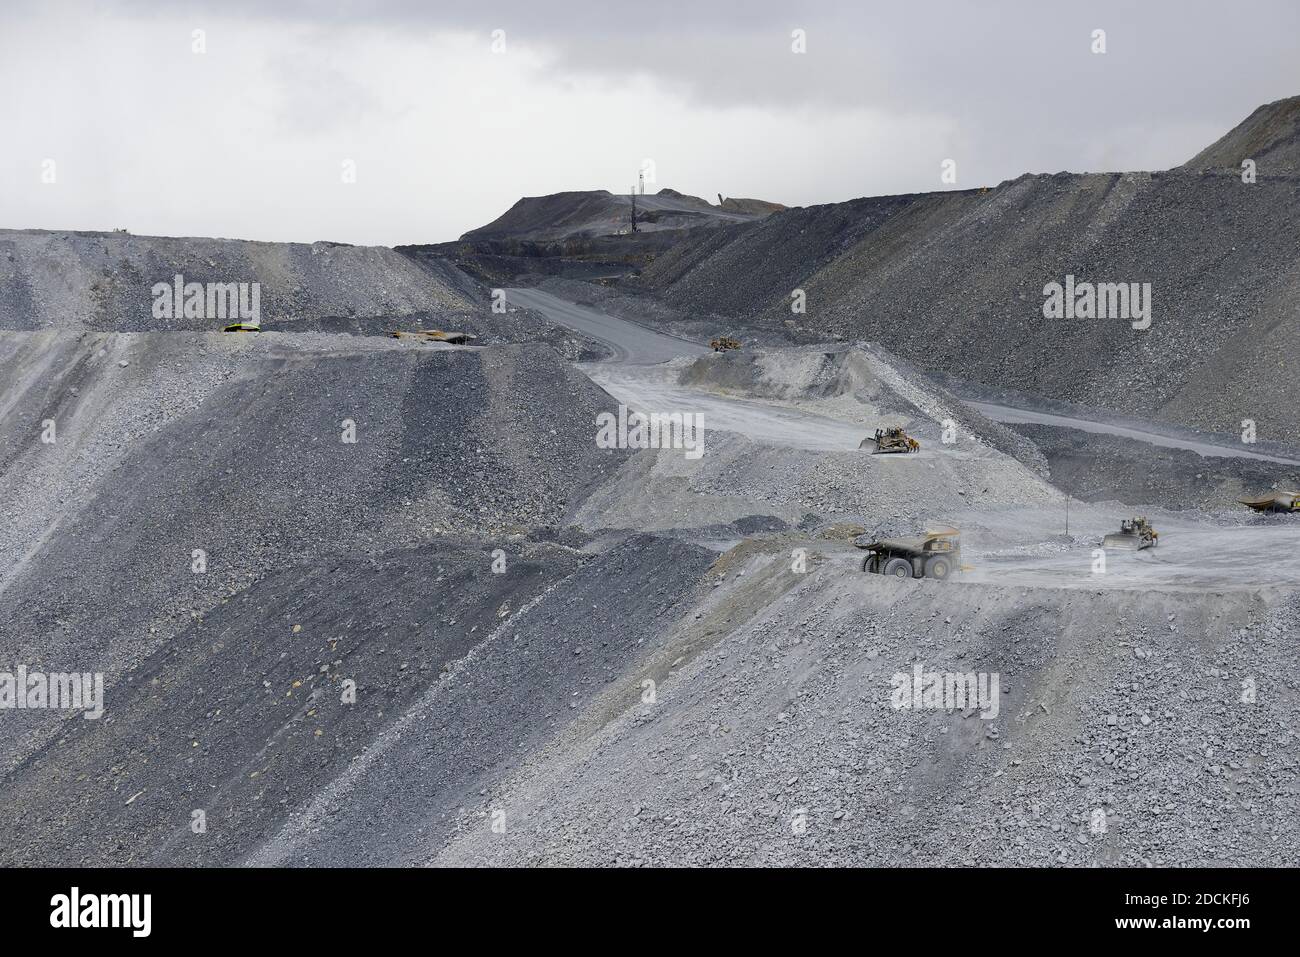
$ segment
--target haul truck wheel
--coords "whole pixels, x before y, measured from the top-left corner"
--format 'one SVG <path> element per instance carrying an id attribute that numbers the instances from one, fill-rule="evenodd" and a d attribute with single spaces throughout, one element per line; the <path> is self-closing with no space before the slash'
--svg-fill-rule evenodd
<path id="1" fill-rule="evenodd" d="M 864 561 L 862 568 L 863 571 L 869 573 L 879 573 L 879 562 L 877 556 L 873 555 L 869 555 Z"/>
<path id="2" fill-rule="evenodd" d="M 925 570 L 925 576 L 932 579 L 941 580 L 948 578 L 951 572 L 951 566 L 947 558 L 941 557 L 933 557 L 926 563 Z"/>
<path id="3" fill-rule="evenodd" d="M 892 558 L 884 565 L 884 575 L 902 578 L 909 578 L 913 577 L 913 570 L 910 561 L 904 558 Z"/>

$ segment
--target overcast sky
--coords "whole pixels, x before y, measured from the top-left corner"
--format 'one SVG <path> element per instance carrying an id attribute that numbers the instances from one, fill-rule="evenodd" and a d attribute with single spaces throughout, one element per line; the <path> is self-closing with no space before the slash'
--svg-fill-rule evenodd
<path id="1" fill-rule="evenodd" d="M 309 3 L 4 0 L 0 17 L 0 228 L 129 229 L 134 233 L 385 244 L 444 241 L 494 219 L 521 196 L 593 188 L 627 191 L 645 160 L 653 160 L 655 183 L 716 200 L 716 193 L 808 205 L 870 195 L 992 185 L 1025 172 L 1159 169 L 1182 163 L 1264 102 L 1300 93 L 1300 3 L 1288 0 L 1232 4 L 1196 0 L 969 2 L 713 2 L 709 0 Z M 956 187 L 939 180 L 944 159 L 956 161 Z M 806 53 L 792 53 L 793 30 L 805 31 Z M 1092 53 L 1096 29 L 1105 30 L 1106 53 Z M 493 31 L 504 31 L 504 51 L 494 51 Z M 193 52 L 198 29 L 207 52 Z"/>

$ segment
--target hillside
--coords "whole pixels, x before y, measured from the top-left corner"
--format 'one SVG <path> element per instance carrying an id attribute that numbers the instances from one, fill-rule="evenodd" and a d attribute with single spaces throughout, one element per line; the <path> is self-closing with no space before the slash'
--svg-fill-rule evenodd
<path id="1" fill-rule="evenodd" d="M 475 550 L 484 571 L 492 551 L 540 528 L 559 527 L 590 485 L 617 463 L 621 453 L 592 445 L 588 422 L 610 399 L 546 347 L 438 348 L 381 337 L 263 333 L 257 337 L 167 333 L 88 335 L 0 332 L 0 370 L 6 414 L 0 425 L 0 588 L 6 612 L 0 620 L 0 657 L 52 667 L 74 660 L 93 661 L 111 685 L 165 642 L 276 572 L 295 565 L 333 574 L 336 566 L 434 542 Z M 51 712 L 9 716 L 0 768 L 21 757 L 53 724 Z M 56 442 L 41 442 L 41 422 L 57 423 Z M 528 418 L 550 420 L 546 430 L 514 427 Z M 193 549 L 205 552 L 206 570 L 193 570 Z"/>
<path id="2" fill-rule="evenodd" d="M 1259 107 L 1244 121 L 1183 165 L 1184 170 L 1225 169 L 1240 172 L 1243 159 L 1254 159 L 1259 177 L 1300 174 L 1300 95 L 1276 101 Z"/>
<path id="3" fill-rule="evenodd" d="M 663 192 L 645 198 L 646 233 L 588 236 L 628 198 L 577 192 L 515 206 L 497 238 L 400 250 L 35 231 L 0 233 L 0 661 L 26 677 L 0 680 L 0 865 L 400 866 L 405 865 L 1236 865 L 1297 862 L 1294 647 L 1300 627 L 1300 514 L 1255 515 L 1232 499 L 1300 476 L 1300 461 L 1192 439 L 1146 449 L 1150 417 L 1233 432 L 1251 417 L 1262 441 L 1296 437 L 1300 196 L 1286 180 L 1184 170 L 1161 173 L 1026 175 L 992 189 L 881 197 L 791 210 Z M 224 334 L 212 317 L 154 315 L 149 293 L 177 273 L 197 283 L 260 282 L 265 332 Z M 1152 321 L 1044 318 L 1044 285 L 1064 279 L 1151 283 Z M 102 712 L 28 695 L 31 673 L 102 677 Z M 601 272 L 594 285 L 558 274 L 524 289 L 495 284 L 537 260 Z M 1160 538 L 1142 550 L 1101 545 L 1124 517 L 1148 515 Z M 481 338 L 455 344 L 384 335 L 395 326 L 456 324 Z M 922 696 L 920 670 L 982 685 L 978 700 Z M 1011 392 L 1052 399 L 1053 417 L 996 419 Z M 1132 416 L 1121 433 L 1082 430 L 1083 412 L 1102 406 Z M 896 427 L 912 438 L 891 455 L 873 439 Z M 447 262 L 453 245 L 478 269 L 473 279 Z M 741 349 L 710 349 L 709 338 L 736 330 Z"/>
<path id="4" fill-rule="evenodd" d="M 591 238 L 618 234 L 631 230 L 632 197 L 603 190 L 563 192 L 544 196 L 522 198 L 495 221 L 463 234 L 462 241 L 514 240 L 535 242 Z M 692 229 L 697 227 L 752 221 L 784 206 L 756 200 L 734 200 L 717 207 L 702 199 L 665 188 L 656 193 L 636 196 L 638 229 L 648 232 Z"/>
<path id="5" fill-rule="evenodd" d="M 1300 303 L 1300 198 L 1291 182 L 1175 170 L 1163 173 L 1026 175 L 990 190 L 872 198 L 776 213 L 759 223 L 735 225 L 695 237 L 655 260 L 636 284 L 680 308 L 701 309 L 741 321 L 792 322 L 814 334 L 878 341 L 919 366 L 993 388 L 1011 387 L 1028 393 L 1228 433 L 1238 432 L 1244 418 L 1255 420 L 1260 437 L 1296 442 L 1300 433 L 1293 411 L 1300 402 L 1300 326 L 1293 320 Z M 1044 286 L 1067 278 L 1096 283 L 1150 283 L 1152 324 L 1137 330 L 1125 319 L 1044 319 Z M 807 313 L 795 315 L 789 306 L 795 288 L 807 293 Z"/>
<path id="6" fill-rule="evenodd" d="M 155 283 L 173 284 L 179 274 L 185 283 L 260 283 L 259 304 L 265 327 L 295 327 L 320 319 L 401 315 L 454 316 L 483 308 L 486 299 L 468 278 L 450 267 L 418 263 L 385 247 L 358 247 L 329 243 L 300 244 L 201 238 L 154 237 L 117 233 L 22 230 L 0 230 L 0 329 L 116 330 L 121 331 L 174 330 L 211 331 L 222 324 L 182 314 L 160 319 L 153 314 Z"/>

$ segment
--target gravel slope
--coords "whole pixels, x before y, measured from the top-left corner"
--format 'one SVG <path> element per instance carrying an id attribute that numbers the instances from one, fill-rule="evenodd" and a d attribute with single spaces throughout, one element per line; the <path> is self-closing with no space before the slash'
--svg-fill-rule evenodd
<path id="1" fill-rule="evenodd" d="M 228 598 L 282 567 L 374 554 L 452 534 L 483 540 L 485 552 L 542 529 L 559 529 L 586 492 L 626 454 L 593 446 L 590 424 L 610 399 L 546 347 L 502 347 L 493 350 L 431 349 L 390 340 L 342 336 L 178 337 L 156 333 L 60 339 L 55 349 L 20 351 L 15 361 L 28 388 L 13 396 L 11 417 L 27 424 L 9 433 L 0 454 L 0 496 L 13 520 L 0 526 L 0 659 L 60 671 L 103 671 L 112 694 L 119 679 L 160 646 Z M 9 730 L 0 742 L 0 766 L 9 766 L 40 744 L 58 722 L 51 712 L 9 711 L 1 716 Z M 40 422 L 51 414 L 59 424 L 56 444 L 40 443 Z M 192 550 L 206 551 L 207 572 L 192 572 Z M 61 406 L 52 408 L 47 389 L 59 385 Z M 342 441 L 349 421 L 355 424 L 355 444 Z"/>
<path id="2" fill-rule="evenodd" d="M 1207 506 L 1256 473 L 1188 477 L 1187 453 L 1173 451 L 1142 476 L 1121 444 L 1006 428 L 972 411 L 927 371 L 1232 434 L 1250 416 L 1263 443 L 1293 439 L 1300 251 L 1294 186 L 1274 177 L 1248 187 L 1229 171 L 1164 174 L 1026 176 L 993 190 L 860 200 L 711 229 L 658 259 L 624 309 L 662 295 L 666 317 L 725 318 L 854 342 L 701 356 L 699 344 L 577 311 L 623 361 L 572 363 L 602 353 L 555 329 L 568 313 L 544 292 L 502 315 L 430 249 L 411 259 L 388 250 L 25 232 L 0 237 L 0 666 L 104 672 L 107 710 L 100 722 L 52 711 L 0 711 L 0 864 L 371 865 L 595 864 L 998 865 L 1297 864 L 1296 655 L 1300 526 L 1294 518 L 1150 510 L 1162 545 L 1094 567 L 1097 540 L 1131 509 L 1104 497 L 1116 487 L 1139 503 L 1199 488 Z M 191 280 L 260 280 L 286 331 L 245 337 L 149 324 L 149 277 L 183 268 Z M 1153 282 L 1156 320 L 1146 333 L 1116 322 L 1045 323 L 1040 288 L 1064 276 Z M 862 573 L 861 536 L 909 535 L 938 524 L 962 528 L 964 571 L 952 582 L 887 579 Z M 618 406 L 704 413 L 707 451 L 597 449 L 596 416 Z M 997 710 L 892 707 L 891 678 L 913 669 L 998 674 Z M 479 331 L 486 347 L 437 347 L 377 335 L 393 323 L 454 321 Z M 922 439 L 919 454 L 874 457 L 856 446 L 874 427 L 897 424 Z M 1071 506 L 1069 533 L 1049 467 L 1094 501 Z M 789 313 L 790 289 L 808 292 L 808 313 Z M 542 334 L 558 345 L 507 344 Z"/>
<path id="3" fill-rule="evenodd" d="M 1010 426 L 1035 443 L 1048 459 L 1052 483 L 1084 501 L 1114 501 L 1156 503 L 1170 508 L 1243 509 L 1237 504 L 1240 499 L 1265 494 L 1270 488 L 1291 489 L 1300 487 L 1300 468 L 1246 459 L 1203 457 L 1192 451 L 1159 447 L 1129 439 L 1043 425 L 1031 424 Z"/>
<path id="4" fill-rule="evenodd" d="M 1289 716 L 1295 707 L 1289 635 L 1298 623 L 1295 599 L 1271 608 L 1254 596 L 1098 594 L 1007 587 L 969 587 L 846 576 L 835 559 L 816 563 L 804 577 L 791 574 L 783 547 L 774 554 L 748 546 L 714 567 L 718 588 L 668 643 L 690 644 L 694 651 L 661 683 L 653 706 L 629 696 L 597 735 L 559 743 L 536 757 L 492 796 L 512 826 L 500 835 L 473 818 L 434 863 L 460 865 L 1152 865 L 1295 865 L 1296 760 Z M 891 677 L 920 663 L 928 670 L 1000 672 L 1000 710 L 990 721 L 974 713 L 895 709 L 890 705 Z M 1246 676 L 1259 688 L 1254 704 L 1239 700 Z M 710 633 L 695 624 L 727 618 L 733 625 Z M 1100 810 L 1105 831 L 1093 829 Z"/>
<path id="5" fill-rule="evenodd" d="M 617 195 L 604 190 L 562 192 L 538 197 L 523 197 L 495 221 L 463 234 L 461 241 L 544 241 L 612 235 L 629 227 L 631 219 L 631 199 L 626 195 Z M 739 200 L 726 207 L 715 206 L 700 198 L 686 196 L 670 189 L 664 189 L 656 193 L 637 196 L 638 229 L 648 232 L 691 229 L 727 223 L 752 221 L 782 206 L 754 200 Z"/>
<path id="6" fill-rule="evenodd" d="M 1188 170 L 1229 169 L 1239 174 L 1243 160 L 1254 159 L 1257 175 L 1265 177 L 1300 174 L 1300 96 L 1283 99 L 1261 106 L 1239 125 L 1187 162 L 1182 168 Z"/>
<path id="7" fill-rule="evenodd" d="M 644 271 L 639 284 L 679 307 L 691 306 L 746 322 L 793 322 L 823 335 L 877 341 L 921 367 L 995 387 L 1009 385 L 1036 395 L 1222 432 L 1237 432 L 1243 418 L 1255 419 L 1262 439 L 1295 442 L 1300 327 L 1291 319 L 1300 305 L 1300 237 L 1292 225 L 1300 214 L 1300 199 L 1289 177 L 1265 177 L 1246 185 L 1236 173 L 1183 170 L 1158 173 L 1025 175 L 991 190 L 876 198 L 777 213 L 758 224 L 730 226 L 677 247 Z M 1094 282 L 1151 283 L 1152 327 L 1138 331 L 1122 319 L 1044 319 L 1044 285 L 1067 277 Z M 807 293 L 807 314 L 791 313 L 791 293 L 798 288 Z"/>
<path id="8" fill-rule="evenodd" d="M 679 618 L 699 588 L 699 578 L 714 556 L 704 549 L 669 540 L 636 536 L 595 559 L 502 624 L 412 706 L 357 765 L 293 816 L 286 828 L 251 855 L 251 864 L 421 864 L 438 851 L 451 833 L 464 826 L 490 826 L 496 781 L 529 754 L 558 738 L 584 737 L 600 727 L 588 710 L 614 690 L 623 695 L 640 693 L 639 685 L 628 686 L 628 673 L 638 669 L 652 643 Z"/>
<path id="9" fill-rule="evenodd" d="M 216 331 L 225 324 L 216 319 L 154 318 L 152 287 L 158 282 L 171 283 L 179 273 L 187 283 L 260 283 L 260 306 L 264 328 L 285 328 L 306 320 L 332 317 L 430 315 L 453 316 L 487 306 L 452 268 L 420 264 L 388 248 L 357 247 L 321 242 L 312 245 L 195 238 L 145 237 L 114 233 L 0 230 L 0 329 L 116 330 L 121 331 L 172 330 Z"/>
<path id="10" fill-rule="evenodd" d="M 0 791 L 0 820 L 23 840 L 7 842 L 0 854 L 4 866 L 31 864 L 82 866 L 233 864 L 284 824 L 290 812 L 362 757 L 404 711 L 507 615 L 579 564 L 572 552 L 511 546 L 506 574 L 492 574 L 490 557 L 479 543 L 441 543 L 277 570 L 223 601 L 118 680 L 109 691 L 110 713 L 103 722 L 67 721 L 59 742 L 35 754 L 11 773 Z M 208 831 L 197 835 L 190 827 L 194 810 L 204 811 Z M 343 702 L 344 681 L 355 682 L 355 703 Z"/>
<path id="11" fill-rule="evenodd" d="M 545 347 L 419 349 L 391 339 L 303 333 L 258 337 L 17 334 L 3 360 L 16 384 L 5 398 L 29 420 L 58 396 L 68 444 L 42 447 L 19 429 L 4 448 L 5 498 L 59 526 L 43 539 L 38 521 L 6 544 L 28 555 L 1 594 L 3 659 L 108 672 L 108 712 L 100 723 L 7 711 L 0 823 L 21 837 L 0 853 L 0 862 L 298 865 L 665 864 L 1241 864 L 1263 856 L 1294 864 L 1297 774 L 1292 731 L 1297 592 L 1285 579 L 1252 584 L 1250 568 L 1181 575 L 1221 530 L 1235 557 L 1252 558 L 1252 527 L 1151 513 L 1168 540 L 1157 555 L 1117 556 L 1104 582 L 1089 576 L 1090 549 L 1118 512 L 1112 504 L 1077 505 L 1070 539 L 1057 533 L 1060 493 L 1041 477 L 1034 448 L 1000 426 L 956 409 L 963 438 L 952 448 L 934 440 L 935 419 L 960 403 L 877 350 L 826 346 L 685 359 L 661 368 L 625 366 L 611 396 Z M 752 417 L 745 431 L 716 430 L 698 462 L 674 450 L 602 453 L 592 441 L 595 414 L 651 380 L 717 405 L 761 406 L 774 421 L 848 424 L 901 415 L 926 443 L 920 454 L 877 458 L 851 447 L 808 448 Z M 946 583 L 866 577 L 849 539 L 862 530 L 891 535 L 951 522 L 968 532 L 967 577 Z M 933 670 L 999 673 L 998 716 L 892 708 L 890 677 L 920 664 Z M 127 385 L 164 396 L 167 374 L 207 383 L 176 405 L 137 402 Z M 22 479 L 45 452 L 68 457 L 33 489 Z M 337 422 L 348 414 L 360 425 L 356 447 L 337 448 Z M 209 573 L 190 572 L 192 543 L 209 545 Z M 1268 538 L 1292 551 L 1296 529 L 1269 522 Z M 87 470 L 75 486 L 56 483 L 84 455 Z M 96 441 L 131 428 L 136 436 L 92 453 Z M 342 681 L 357 681 L 357 705 L 341 702 Z M 493 549 L 507 552 L 505 574 L 492 573 Z M 195 809 L 206 813 L 204 834 L 189 829 Z M 132 417 L 161 404 L 158 421 Z M 1249 678 L 1258 700 L 1239 697 Z"/>

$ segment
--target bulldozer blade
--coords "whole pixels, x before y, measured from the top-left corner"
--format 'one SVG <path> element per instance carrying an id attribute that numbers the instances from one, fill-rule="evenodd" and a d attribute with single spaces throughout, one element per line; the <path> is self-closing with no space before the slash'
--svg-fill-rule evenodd
<path id="1" fill-rule="evenodd" d="M 1143 541 L 1140 536 L 1117 533 L 1106 534 L 1101 544 L 1105 548 L 1113 548 L 1135 550 L 1145 547 L 1150 544 Z"/>

